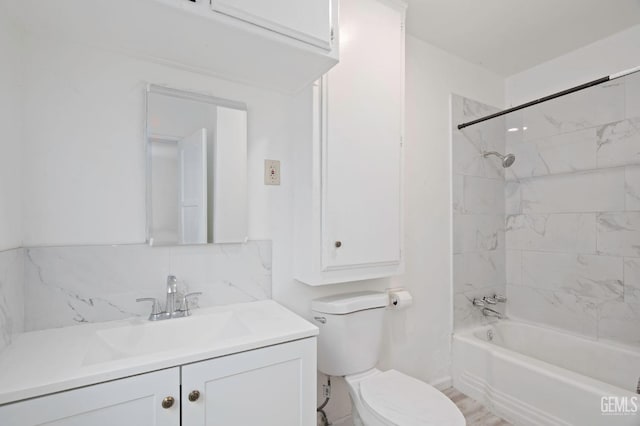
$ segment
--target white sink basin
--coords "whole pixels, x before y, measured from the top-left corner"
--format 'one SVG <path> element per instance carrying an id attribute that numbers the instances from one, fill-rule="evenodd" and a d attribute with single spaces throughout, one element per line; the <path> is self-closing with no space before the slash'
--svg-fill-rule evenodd
<path id="1" fill-rule="evenodd" d="M 83 364 L 87 365 L 155 353 L 199 347 L 207 343 L 213 343 L 249 335 L 249 330 L 233 312 L 227 311 L 195 316 L 165 320 L 155 322 L 140 320 L 133 320 L 130 324 L 96 331 L 89 345 Z"/>

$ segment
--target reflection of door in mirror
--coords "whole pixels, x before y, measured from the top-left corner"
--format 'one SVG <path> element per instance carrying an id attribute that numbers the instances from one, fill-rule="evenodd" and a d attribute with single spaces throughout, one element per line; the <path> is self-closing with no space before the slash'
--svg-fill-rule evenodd
<path id="1" fill-rule="evenodd" d="M 152 245 L 170 245 L 245 242 L 247 237 L 247 112 L 244 104 L 210 96 L 150 85 L 147 94 L 147 224 L 148 242 Z"/>
<path id="2" fill-rule="evenodd" d="M 180 161 L 179 166 L 179 194 L 178 198 L 179 216 L 178 240 L 180 244 L 207 244 L 207 129 L 201 129 L 178 142 L 178 149 Z"/>

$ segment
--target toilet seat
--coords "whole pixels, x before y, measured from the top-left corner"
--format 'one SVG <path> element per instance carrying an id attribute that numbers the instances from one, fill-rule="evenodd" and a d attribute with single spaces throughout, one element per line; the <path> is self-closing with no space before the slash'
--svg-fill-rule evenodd
<path id="1" fill-rule="evenodd" d="M 433 387 L 425 383 L 394 370 L 389 370 L 374 375 L 365 379 L 360 382 L 360 394 L 364 405 L 378 416 L 384 419 L 391 424 L 402 426 L 464 426 L 466 422 L 462 414 L 453 402 L 442 393 Z"/>

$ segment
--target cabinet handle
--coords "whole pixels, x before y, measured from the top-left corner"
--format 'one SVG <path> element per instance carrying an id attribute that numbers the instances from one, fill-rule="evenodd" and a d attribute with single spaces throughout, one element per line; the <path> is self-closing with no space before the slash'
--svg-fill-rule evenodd
<path id="1" fill-rule="evenodd" d="M 164 409 L 168 409 L 172 407 L 174 405 L 175 401 L 174 397 L 170 396 L 166 396 L 162 401 L 162 406 Z"/>
<path id="2" fill-rule="evenodd" d="M 200 392 L 198 390 L 194 390 L 190 392 L 188 396 L 189 401 L 194 402 L 198 400 L 200 396 Z"/>
<path id="3" fill-rule="evenodd" d="M 342 242 L 340 241 L 336 241 L 335 243 L 335 247 L 338 248 L 340 248 L 342 246 Z"/>

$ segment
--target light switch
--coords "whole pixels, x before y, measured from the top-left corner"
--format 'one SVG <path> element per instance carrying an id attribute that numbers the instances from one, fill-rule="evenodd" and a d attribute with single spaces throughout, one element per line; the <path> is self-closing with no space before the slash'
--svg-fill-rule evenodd
<path id="1" fill-rule="evenodd" d="M 280 161 L 276 160 L 265 160 L 265 170 L 264 181 L 265 185 L 280 185 Z"/>

